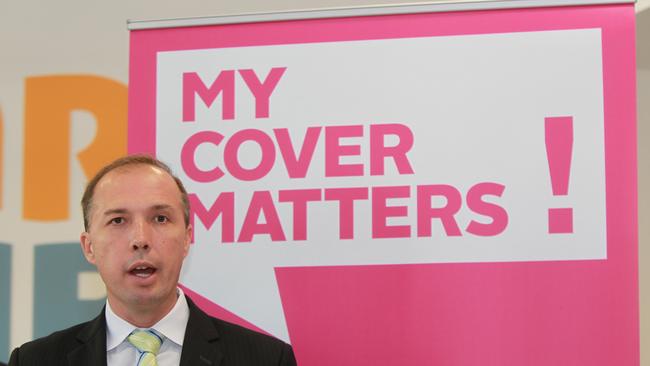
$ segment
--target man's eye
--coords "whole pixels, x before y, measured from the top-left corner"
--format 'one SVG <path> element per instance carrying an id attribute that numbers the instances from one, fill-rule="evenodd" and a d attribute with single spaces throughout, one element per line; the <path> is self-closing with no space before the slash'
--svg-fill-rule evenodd
<path id="1" fill-rule="evenodd" d="M 122 224 L 124 222 L 124 218 L 120 217 L 115 217 L 110 220 L 110 224 Z"/>
<path id="2" fill-rule="evenodd" d="M 158 215 L 155 217 L 155 221 L 159 223 L 163 223 L 168 222 L 168 217 L 163 215 Z"/>

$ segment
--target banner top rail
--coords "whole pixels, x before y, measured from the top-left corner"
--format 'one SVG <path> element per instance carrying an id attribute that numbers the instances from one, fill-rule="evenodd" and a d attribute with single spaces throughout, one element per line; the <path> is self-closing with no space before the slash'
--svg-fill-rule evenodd
<path id="1" fill-rule="evenodd" d="M 343 17 L 370 16 L 397 14 L 410 14 L 434 12 L 442 12 L 520 8 L 548 7 L 634 3 L 637 0 L 476 0 L 474 1 L 435 1 L 423 3 L 375 5 L 356 7 L 329 8 L 289 11 L 285 11 L 258 13 L 250 13 L 231 15 L 181 18 L 153 20 L 127 20 L 127 30 L 138 30 L 230 24 L 316 19 Z"/>

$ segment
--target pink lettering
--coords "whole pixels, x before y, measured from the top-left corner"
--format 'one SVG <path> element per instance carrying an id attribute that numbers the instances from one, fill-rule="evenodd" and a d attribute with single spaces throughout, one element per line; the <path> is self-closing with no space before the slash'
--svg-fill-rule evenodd
<path id="1" fill-rule="evenodd" d="M 354 239 L 354 200 L 368 200 L 368 188 L 362 187 L 357 188 L 333 188 L 325 189 L 325 200 L 330 201 L 339 201 L 339 239 Z"/>
<path id="2" fill-rule="evenodd" d="M 220 72 L 218 76 L 208 89 L 200 78 L 196 72 L 183 73 L 183 122 L 191 122 L 195 121 L 195 95 L 198 95 L 209 108 L 218 95 L 222 93 L 222 119 L 227 120 L 234 118 L 235 95 L 234 70 L 225 70 Z"/>
<path id="3" fill-rule="evenodd" d="M 189 138 L 182 148 L 182 161 L 184 169 L 191 178 L 199 182 L 215 181 L 223 176 L 225 171 L 238 180 L 251 181 L 263 178 L 274 168 L 276 153 L 276 143 L 289 178 L 305 178 L 310 170 L 323 127 L 308 127 L 304 135 L 302 145 L 294 144 L 287 128 L 273 129 L 273 136 L 259 129 L 246 129 L 235 132 L 231 137 L 225 137 L 216 131 L 202 131 Z M 389 124 L 385 125 L 370 125 L 370 145 L 368 149 L 371 175 L 385 175 L 385 161 L 388 157 L 393 161 L 399 174 L 414 174 L 413 169 L 407 155 L 413 145 L 413 136 L 408 127 L 398 124 Z M 325 177 L 363 176 L 365 168 L 361 153 L 361 143 L 343 144 L 342 139 L 365 136 L 362 124 L 348 126 L 325 126 L 324 139 L 324 166 Z M 196 151 L 201 144 L 208 143 L 218 146 L 226 139 L 223 155 L 225 166 L 224 172 L 218 167 L 208 171 L 203 171 L 197 167 L 194 160 Z M 244 167 L 239 158 L 239 147 L 248 142 L 256 144 L 261 150 L 260 162 L 253 168 Z M 385 146 L 385 136 L 394 135 L 399 138 L 399 142 L 393 146 Z M 340 162 L 343 157 L 355 158 L 356 162 Z"/>
<path id="4" fill-rule="evenodd" d="M 267 175 L 272 168 L 275 160 L 275 150 L 273 142 L 269 136 L 262 131 L 254 129 L 246 129 L 237 132 L 229 139 L 225 146 L 224 153 L 225 164 L 227 169 L 232 176 L 240 180 L 247 181 L 252 181 L 257 180 Z M 239 148 L 247 141 L 253 141 L 261 148 L 261 158 L 259 164 L 255 167 L 251 169 L 247 169 L 242 166 L 239 161 L 238 154 Z"/>
<path id="5" fill-rule="evenodd" d="M 475 213 L 492 218 L 492 223 L 485 224 L 472 220 L 465 231 L 478 236 L 494 236 L 503 232 L 508 224 L 508 214 L 504 208 L 495 204 L 484 201 L 483 196 L 490 195 L 500 197 L 504 193 L 505 186 L 500 184 L 487 182 L 474 185 L 467 193 L 467 206 Z"/>
<path id="6" fill-rule="evenodd" d="M 307 202 L 312 201 L 321 201 L 321 189 L 305 189 L 303 190 L 283 190 L 279 191 L 279 202 L 291 202 L 293 205 L 293 240 L 306 240 L 307 238 L 306 230 L 307 224 Z"/>
<path id="7" fill-rule="evenodd" d="M 304 178 L 310 165 L 320 133 L 322 127 L 309 127 L 306 132 L 303 141 L 303 145 L 297 158 L 287 128 L 273 130 L 276 138 L 279 149 L 287 170 L 287 172 L 290 178 Z"/>
<path id="8" fill-rule="evenodd" d="M 341 145 L 341 138 L 350 137 L 359 137 L 363 136 L 363 125 L 354 125 L 352 126 L 326 126 L 325 145 L 326 152 L 325 157 L 325 169 L 327 177 L 344 176 L 363 176 L 363 164 L 340 164 L 340 157 L 345 156 L 360 156 L 360 145 Z"/>
<path id="9" fill-rule="evenodd" d="M 390 217 L 406 217 L 408 214 L 408 206 L 387 206 L 387 200 L 390 198 L 406 198 L 410 197 L 410 186 L 389 186 L 387 187 L 372 187 L 372 238 L 390 238 L 409 237 L 411 234 L 411 229 L 409 225 L 397 225 L 389 226 L 386 220 Z"/>
<path id="10" fill-rule="evenodd" d="M 205 171 L 198 168 L 195 162 L 195 154 L 197 147 L 204 143 L 210 143 L 218 147 L 224 136 L 215 131 L 201 131 L 190 137 L 183 146 L 181 152 L 181 164 L 184 171 L 188 177 L 197 182 L 211 182 L 220 179 L 224 174 L 222 170 L 218 167 L 208 171 Z"/>
<path id="11" fill-rule="evenodd" d="M 188 194 L 191 210 L 190 221 L 192 229 L 192 244 L 194 241 L 195 217 L 198 217 L 208 231 L 220 215 L 222 216 L 221 226 L 222 242 L 226 243 L 230 243 L 234 241 L 234 192 L 222 192 L 208 210 L 207 210 L 196 194 Z"/>
<path id="12" fill-rule="evenodd" d="M 402 124 L 379 124 L 370 126 L 370 175 L 384 175 L 384 162 L 386 157 L 392 157 L 397 169 L 400 174 L 413 174 L 414 172 L 406 154 L 413 148 L 414 138 L 411 130 L 406 126 Z M 398 137 L 398 143 L 393 146 L 385 146 L 385 136 L 394 135 Z"/>
<path id="13" fill-rule="evenodd" d="M 253 195 L 237 241 L 240 242 L 251 242 L 254 235 L 263 234 L 269 234 L 272 241 L 285 241 L 286 239 L 279 218 L 269 191 L 256 191 Z M 264 216 L 266 223 L 259 223 L 260 214 Z"/>
<path id="14" fill-rule="evenodd" d="M 276 67 L 271 69 L 264 82 L 261 83 L 254 70 L 250 69 L 238 70 L 249 89 L 255 98 L 255 118 L 269 118 L 269 101 L 271 93 L 273 92 L 279 81 L 286 69 L 286 67 Z"/>
<path id="15" fill-rule="evenodd" d="M 431 236 L 431 219 L 436 218 L 440 219 L 448 236 L 461 236 L 461 232 L 455 219 L 454 216 L 460 209 L 462 204 L 462 198 L 461 194 L 455 187 L 448 185 L 422 185 L 417 187 L 417 207 L 418 237 L 427 237 Z M 434 196 L 443 196 L 447 201 L 445 206 L 433 209 L 431 199 Z"/>

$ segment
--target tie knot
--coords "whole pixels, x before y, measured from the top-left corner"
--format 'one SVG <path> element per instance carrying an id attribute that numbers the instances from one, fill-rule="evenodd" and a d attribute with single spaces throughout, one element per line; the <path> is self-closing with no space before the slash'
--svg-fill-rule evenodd
<path id="1" fill-rule="evenodd" d="M 150 329 L 145 330 L 136 330 L 131 333 L 127 338 L 129 342 L 139 350 L 144 353 L 150 353 L 154 355 L 154 357 L 158 353 L 163 340 L 162 337 Z"/>

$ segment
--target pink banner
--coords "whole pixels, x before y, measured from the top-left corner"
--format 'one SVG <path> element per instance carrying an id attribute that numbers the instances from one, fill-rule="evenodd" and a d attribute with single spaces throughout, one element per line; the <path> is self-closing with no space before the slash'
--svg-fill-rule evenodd
<path id="1" fill-rule="evenodd" d="M 189 270 L 182 282 L 204 308 L 217 316 L 290 340 L 300 365 L 639 365 L 634 13 L 632 4 L 338 18 L 131 31 L 129 98 L 129 151 L 155 153 L 185 175 L 190 193 L 203 184 L 211 189 L 195 196 L 193 211 L 204 221 L 195 221 L 196 250 L 206 246 L 268 250 L 267 243 L 256 242 L 259 233 L 266 233 L 275 246 L 287 251 L 258 286 L 273 293 L 276 280 L 282 314 L 267 321 L 254 306 L 265 307 L 265 303 L 243 305 L 211 294 L 210 285 L 241 287 L 235 278 L 211 278 L 206 285 L 194 285 L 201 274 Z M 318 54 L 320 61 L 334 52 L 372 52 L 396 47 L 404 52 L 424 46 L 449 51 L 459 46 L 496 52 L 495 61 L 508 52 L 548 63 L 570 59 L 571 49 L 522 49 L 533 40 L 540 46 L 574 36 L 594 65 L 571 65 L 577 70 L 593 67 L 597 88 L 587 79 L 584 89 L 573 90 L 558 77 L 556 90 L 548 86 L 548 99 L 556 92 L 579 98 L 595 119 L 585 122 L 585 115 L 559 103 L 552 110 L 535 111 L 537 104 L 510 106 L 516 96 L 537 88 L 532 82 L 520 90 L 506 90 L 509 80 L 487 79 L 486 98 L 495 98 L 482 114 L 489 116 L 481 125 L 495 123 L 479 135 L 485 145 L 463 142 L 457 153 L 451 144 L 444 159 L 462 164 L 464 153 L 489 156 L 489 138 L 495 138 L 495 166 L 502 156 L 507 174 L 477 166 L 462 174 L 440 168 L 424 179 L 426 160 L 442 160 L 420 151 L 439 134 L 472 138 L 476 131 L 436 121 L 436 133 L 424 134 L 428 123 L 355 123 L 351 117 L 346 126 L 318 126 L 339 117 L 324 112 L 274 129 L 236 127 L 244 94 L 228 95 L 227 85 L 246 86 L 256 102 L 249 105 L 251 126 L 281 114 L 287 120 L 296 105 L 309 104 L 309 88 L 289 95 L 289 86 L 299 83 L 297 63 L 276 63 L 256 75 L 251 59 L 264 54 L 281 60 Z M 306 222 L 308 202 L 365 200 L 372 195 L 370 247 L 398 243 L 406 251 L 422 237 L 435 237 L 429 223 L 438 213 L 446 236 L 440 239 L 441 252 L 422 251 L 422 256 L 398 255 L 364 257 L 363 250 L 350 247 L 364 234 L 347 225 L 355 213 L 341 209 L 340 219 L 318 223 L 333 229 L 318 231 Z M 269 215 L 272 196 L 255 192 L 250 204 L 240 201 L 237 189 L 214 183 L 225 175 L 244 188 L 249 180 L 267 184 L 278 167 L 296 182 L 310 173 L 311 156 L 324 159 L 324 184 L 309 186 L 312 190 L 279 190 L 279 202 L 293 202 L 293 217 L 305 217 L 305 223 L 294 219 L 291 230 L 265 232 L 260 222 L 245 226 L 257 201 L 268 225 L 281 225 L 287 217 L 280 209 L 277 219 Z M 454 234 L 454 224 L 432 208 L 406 210 L 406 206 L 389 206 L 386 201 L 444 189 L 448 209 L 457 191 L 460 207 L 493 220 L 489 224 L 477 219 Z M 248 206 L 242 229 L 223 235 L 225 216 L 210 231 L 210 191 L 234 191 L 218 197 L 215 206 L 232 198 L 234 207 Z M 429 80 L 430 88 L 450 78 L 443 95 L 457 95 L 458 111 L 482 107 L 462 82 L 464 72 Z M 339 240 L 327 241 L 328 246 L 348 245 L 333 258 L 319 252 L 318 258 L 294 259 L 293 245 L 316 249 L 315 232 L 323 234 L 336 231 Z M 528 203 L 508 201 L 530 177 L 529 171 L 544 177 L 544 189 Z M 516 109 L 516 117 L 532 114 L 539 121 L 524 129 L 531 135 L 512 135 L 498 123 Z M 345 137 L 369 137 L 368 148 L 383 155 L 378 160 L 343 164 L 344 156 L 361 157 L 366 146 L 340 145 Z M 262 155 L 255 169 L 237 160 L 237 152 L 246 140 L 258 142 Z M 209 160 L 194 159 L 207 144 L 230 155 L 218 171 Z M 212 73 L 191 68 L 193 55 L 224 62 Z M 171 124 L 180 129 L 206 127 L 173 145 Z M 592 206 L 603 210 L 606 227 L 583 220 Z M 380 111 L 387 104 L 364 100 L 364 94 L 341 98 Z M 384 157 L 399 174 L 381 182 Z M 207 114 L 218 119 L 233 135 L 205 122 Z M 488 187 L 496 203 L 470 193 Z M 363 174 L 370 165 L 368 183 L 345 178 Z M 531 205 L 545 206 L 532 215 L 518 215 Z M 422 108 L 441 109 L 436 99 L 425 100 Z M 430 177 L 438 173 L 450 183 L 433 185 Z M 383 144 L 387 135 L 398 136 L 398 145 Z M 393 223 L 417 212 L 417 221 Z M 177 79 L 166 77 L 175 67 L 182 69 Z M 178 108 L 158 104 L 166 100 L 178 100 Z M 256 267 L 243 256 L 238 267 Z M 398 72 L 408 75 L 410 63 L 394 62 L 405 67 Z M 358 57 L 351 57 L 343 67 L 353 68 Z M 191 258 L 189 265 L 200 266 L 200 258 Z M 218 237 L 222 242 L 206 243 L 205 239 Z M 433 52 L 432 61 L 448 54 Z M 184 93 L 180 83 L 197 93 Z M 197 203 L 203 204 L 204 213 L 197 214 Z M 510 70 L 528 61 L 514 61 Z M 502 111 L 497 117 L 489 114 L 492 109 Z M 344 191 L 348 198 L 331 198 Z M 198 108 L 213 103 L 224 107 Z M 411 75 L 414 84 L 423 74 Z M 321 97 L 316 106 L 330 103 Z M 399 107 L 411 109 L 409 100 Z M 520 250 L 530 240 L 530 250 Z M 603 194 L 598 191 L 601 174 Z M 403 175 L 414 181 L 399 181 Z M 584 195 L 580 202 L 569 199 Z M 285 94 L 288 108 L 282 109 Z M 371 139 L 382 131 L 381 139 Z"/>

